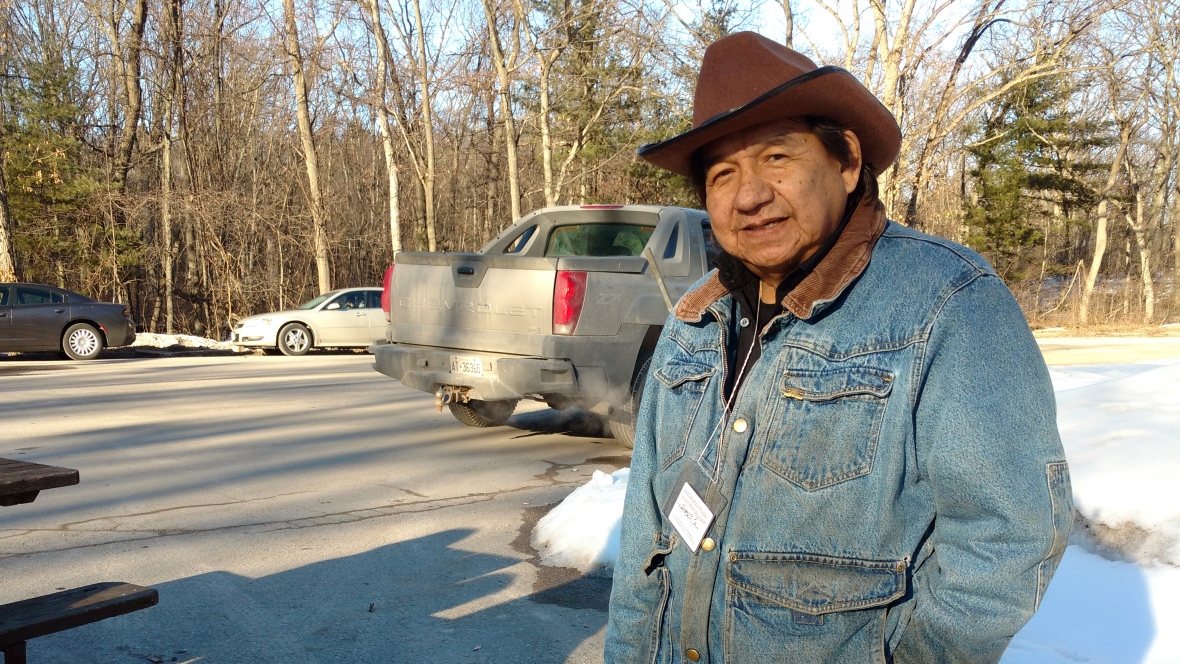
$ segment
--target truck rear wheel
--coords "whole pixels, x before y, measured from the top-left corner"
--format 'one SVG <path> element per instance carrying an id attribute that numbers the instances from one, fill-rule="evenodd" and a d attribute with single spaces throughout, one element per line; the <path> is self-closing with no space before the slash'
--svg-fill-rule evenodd
<path id="1" fill-rule="evenodd" d="M 451 413 L 458 421 L 468 426 L 484 428 L 503 425 L 512 415 L 519 400 L 491 401 L 472 400 L 466 403 L 452 402 L 448 404 Z"/>
<path id="2" fill-rule="evenodd" d="M 634 447 L 637 418 L 641 399 L 646 383 L 651 361 L 652 351 L 646 351 L 640 356 L 632 382 L 630 395 L 627 401 L 613 413 L 609 420 L 610 429 L 616 441 L 620 444 L 630 449 Z"/>

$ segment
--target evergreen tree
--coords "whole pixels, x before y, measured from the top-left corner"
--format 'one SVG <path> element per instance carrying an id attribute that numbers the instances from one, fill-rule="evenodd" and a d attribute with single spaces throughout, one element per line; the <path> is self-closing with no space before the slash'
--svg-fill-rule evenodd
<path id="1" fill-rule="evenodd" d="M 132 260 L 139 240 L 125 229 L 109 227 L 100 211 L 95 209 L 98 184 L 90 172 L 80 119 L 82 113 L 76 101 L 76 71 L 57 58 L 42 62 L 25 62 L 20 80 L 9 87 L 4 127 L 0 133 L 0 146 L 14 224 L 13 244 L 22 266 L 22 277 L 27 280 L 69 286 L 82 281 L 73 277 L 99 268 L 113 253 L 127 252 L 126 260 Z"/>
<path id="2" fill-rule="evenodd" d="M 967 150 L 975 165 L 970 172 L 974 194 L 964 202 L 969 246 L 985 255 L 1007 281 L 1018 281 L 1030 276 L 1030 267 L 1039 263 L 1032 249 L 1043 245 L 1046 230 L 1077 222 L 1078 214 L 1093 203 L 1086 181 L 1106 167 L 1091 160 L 1096 150 L 1111 143 L 1110 127 L 1082 121 L 1069 108 L 1071 89 L 1063 77 L 1044 77 L 1021 86 L 999 99 L 977 126 L 973 145 Z"/>

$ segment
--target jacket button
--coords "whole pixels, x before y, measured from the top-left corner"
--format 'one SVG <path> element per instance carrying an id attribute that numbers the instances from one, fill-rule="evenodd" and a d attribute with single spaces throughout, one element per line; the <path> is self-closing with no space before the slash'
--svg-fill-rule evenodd
<path id="1" fill-rule="evenodd" d="M 700 548 L 706 552 L 711 551 L 715 548 L 715 541 L 711 538 L 704 538 L 701 543 Z"/>
<path id="2" fill-rule="evenodd" d="M 694 662 L 700 660 L 700 654 L 697 650 L 693 649 L 686 650 L 685 655 L 688 659 Z"/>
<path id="3" fill-rule="evenodd" d="M 748 429 L 748 424 L 746 420 L 742 419 L 737 419 L 733 424 L 733 430 L 738 433 L 743 433 Z"/>

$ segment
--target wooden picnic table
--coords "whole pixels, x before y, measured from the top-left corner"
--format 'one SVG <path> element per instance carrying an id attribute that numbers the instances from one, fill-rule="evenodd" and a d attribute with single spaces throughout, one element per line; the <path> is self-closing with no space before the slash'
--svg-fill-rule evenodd
<path id="1" fill-rule="evenodd" d="M 0 458 L 0 506 L 9 506 L 33 502 L 41 490 L 79 484 L 79 475 L 78 470 L 30 462 Z"/>
<path id="2" fill-rule="evenodd" d="M 103 582 L 7 604 L 0 605 L 0 653 L 4 664 L 26 664 L 26 641 L 149 607 L 159 602 L 157 589 L 119 582 Z M 79 484 L 78 470 L 23 461 L 0 458 L 0 507 L 33 502 L 41 490 Z"/>

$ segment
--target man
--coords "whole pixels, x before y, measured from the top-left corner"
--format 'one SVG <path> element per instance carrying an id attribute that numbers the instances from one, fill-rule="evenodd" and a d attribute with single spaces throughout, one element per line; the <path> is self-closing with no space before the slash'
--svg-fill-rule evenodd
<path id="1" fill-rule="evenodd" d="M 655 351 L 639 417 L 606 638 L 606 662 L 995 662 L 1015 633 L 1035 612 L 1066 545 L 1072 514 L 1068 471 L 1056 429 L 1054 400 L 1047 370 L 1021 311 L 1006 287 L 982 258 L 961 246 L 886 221 L 875 179 L 898 155 L 901 131 L 888 111 L 849 73 L 834 67 L 819 68 L 800 54 L 750 32 L 716 41 L 704 55 L 695 95 L 693 130 L 640 150 L 643 159 L 692 179 L 710 215 L 714 235 L 723 250 L 715 270 L 679 300 Z"/>

